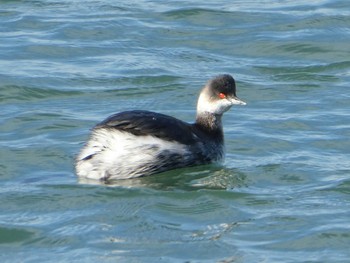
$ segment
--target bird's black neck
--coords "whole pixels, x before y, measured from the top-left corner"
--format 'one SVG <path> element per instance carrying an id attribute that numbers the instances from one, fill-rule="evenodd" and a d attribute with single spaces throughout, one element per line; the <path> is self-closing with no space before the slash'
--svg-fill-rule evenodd
<path id="1" fill-rule="evenodd" d="M 207 136 L 211 137 L 219 142 L 223 142 L 223 134 L 222 119 L 222 115 L 220 115 L 209 113 L 202 113 L 199 115 L 197 115 L 195 125 L 198 129 L 205 133 Z"/>

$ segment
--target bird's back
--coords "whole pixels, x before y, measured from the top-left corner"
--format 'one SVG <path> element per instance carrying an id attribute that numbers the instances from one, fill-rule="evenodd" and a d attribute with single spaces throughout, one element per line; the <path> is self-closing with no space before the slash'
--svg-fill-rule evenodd
<path id="1" fill-rule="evenodd" d="M 170 116 L 158 113 L 147 111 L 125 111 L 111 116 L 97 125 L 94 129 L 90 139 L 79 155 L 77 160 L 76 169 L 79 176 L 95 179 L 109 180 L 114 179 L 122 179 L 149 175 L 172 169 L 188 166 L 208 163 L 223 156 L 223 151 L 214 143 L 207 142 L 208 138 L 204 133 L 193 124 L 189 124 Z"/>

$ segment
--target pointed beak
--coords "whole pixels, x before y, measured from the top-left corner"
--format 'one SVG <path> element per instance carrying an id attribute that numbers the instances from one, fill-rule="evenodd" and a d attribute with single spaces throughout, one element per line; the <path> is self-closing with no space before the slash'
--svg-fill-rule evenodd
<path id="1" fill-rule="evenodd" d="M 230 100 L 233 106 L 234 105 L 246 105 L 246 103 L 237 97 L 235 96 L 231 98 L 230 99 Z"/>

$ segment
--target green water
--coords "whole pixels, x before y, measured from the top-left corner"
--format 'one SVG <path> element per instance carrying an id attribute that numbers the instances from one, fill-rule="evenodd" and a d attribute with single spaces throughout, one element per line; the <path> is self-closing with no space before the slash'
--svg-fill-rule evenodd
<path id="1" fill-rule="evenodd" d="M 350 11 L 347 0 L 293 1 L 113 1 L 109 0 L 69 1 L 13 1 L 0 2 L 0 257 L 0 262 L 349 262 L 350 226 L 350 97 L 349 93 L 350 75 Z M 202 85 L 210 78 L 220 73 L 231 73 L 237 81 L 238 96 L 249 104 L 244 107 L 235 107 L 225 114 L 224 123 L 227 156 L 224 166 L 202 166 L 172 171 L 146 178 L 121 181 L 114 185 L 101 185 L 91 182 L 77 180 L 73 168 L 74 158 L 87 138 L 91 127 L 112 113 L 133 109 L 145 109 L 165 113 L 190 122 L 194 119 L 197 94 Z"/>

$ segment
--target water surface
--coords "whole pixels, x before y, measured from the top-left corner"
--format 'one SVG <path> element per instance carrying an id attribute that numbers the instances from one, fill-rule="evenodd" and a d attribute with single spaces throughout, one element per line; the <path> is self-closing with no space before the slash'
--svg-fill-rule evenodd
<path id="1" fill-rule="evenodd" d="M 350 26 L 348 2 L 344 0 L 284 1 L 161 1 L 113 1 L 109 0 L 69 1 L 12 1 L 0 2 L 0 156 L 1 201 L 0 206 L 0 262 L 274 262 L 347 262 L 350 255 L 350 159 L 350 94 L 350 58 L 349 54 Z M 239 96 L 249 104 L 244 107 L 235 107 L 224 115 L 227 154 L 224 166 L 202 166 L 166 172 L 152 177 L 121 181 L 114 185 L 101 185 L 91 182 L 77 180 L 73 168 L 74 158 L 88 136 L 91 127 L 112 113 L 132 109 L 145 109 L 169 114 L 190 122 L 194 120 L 196 99 L 200 88 L 209 78 L 222 73 L 230 73 L 236 78 Z"/>

